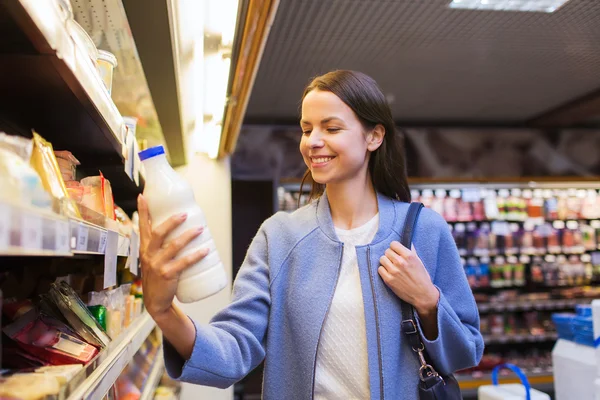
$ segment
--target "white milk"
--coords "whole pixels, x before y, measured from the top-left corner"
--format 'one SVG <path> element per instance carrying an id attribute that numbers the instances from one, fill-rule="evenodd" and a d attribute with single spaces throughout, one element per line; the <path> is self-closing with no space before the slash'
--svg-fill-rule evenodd
<path id="1" fill-rule="evenodd" d="M 209 254 L 203 259 L 183 272 L 180 277 L 176 294 L 179 301 L 183 303 L 191 303 L 205 298 L 217 293 L 227 286 L 227 277 L 206 222 L 204 214 L 195 200 L 192 188 L 169 164 L 164 153 L 164 146 L 155 146 L 139 153 L 146 170 L 146 181 L 143 195 L 148 204 L 153 228 L 158 226 L 175 214 L 187 213 L 187 219 L 166 238 L 166 243 L 190 229 L 203 226 L 205 231 L 180 251 L 176 257 L 177 259 L 204 248 L 210 248 Z"/>

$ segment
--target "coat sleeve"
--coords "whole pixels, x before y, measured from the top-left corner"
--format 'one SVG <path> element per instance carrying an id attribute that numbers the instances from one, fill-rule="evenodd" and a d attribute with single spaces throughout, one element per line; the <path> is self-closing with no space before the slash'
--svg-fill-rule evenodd
<path id="1" fill-rule="evenodd" d="M 436 224 L 441 231 L 440 235 L 436 270 L 433 281 L 440 293 L 437 311 L 437 319 L 438 335 L 435 340 L 428 340 L 422 333 L 421 335 L 429 360 L 440 374 L 448 374 L 463 369 L 478 365 L 483 354 L 484 344 L 479 328 L 479 315 L 472 291 L 468 283 L 456 245 L 446 223 L 441 217 L 437 216 L 440 221 Z"/>
<path id="2" fill-rule="evenodd" d="M 224 309 L 214 316 L 207 326 L 194 322 L 196 329 L 196 337 L 192 354 L 189 360 L 184 360 L 177 352 L 171 344 L 165 341 L 164 346 L 164 357 L 167 371 L 172 378 L 185 382 L 221 388 L 227 388 L 243 378 L 265 358 L 265 345 L 269 311 L 271 303 L 269 285 L 269 272 L 267 260 L 267 239 L 262 227 L 252 242 L 234 283 L 232 302 Z"/>

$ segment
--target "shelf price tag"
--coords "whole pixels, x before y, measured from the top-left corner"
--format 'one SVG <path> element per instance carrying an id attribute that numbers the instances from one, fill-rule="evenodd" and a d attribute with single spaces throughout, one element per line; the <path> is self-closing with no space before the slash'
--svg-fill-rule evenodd
<path id="1" fill-rule="evenodd" d="M 42 218 L 36 215 L 25 213 L 22 215 L 21 236 L 21 246 L 24 248 L 41 250 L 43 242 L 42 229 Z"/>
<path id="2" fill-rule="evenodd" d="M 117 262 L 118 248 L 119 234 L 116 232 L 111 230 L 107 230 L 107 236 L 105 253 L 104 264 L 104 289 L 116 285 L 116 276 Z"/>
<path id="3" fill-rule="evenodd" d="M 6 204 L 0 203 L 0 252 L 8 248 L 10 243 L 11 210 L 10 206 Z"/>
<path id="4" fill-rule="evenodd" d="M 132 274 L 138 276 L 139 245 L 139 239 L 137 233 L 133 230 L 130 241 L 129 262 L 129 267 Z"/>
<path id="5" fill-rule="evenodd" d="M 100 253 L 105 253 L 106 251 L 107 239 L 108 235 L 107 232 L 103 231 L 102 231 L 100 235 L 98 249 L 96 250 Z"/>
<path id="6" fill-rule="evenodd" d="M 55 250 L 60 253 L 70 253 L 70 231 L 68 222 L 64 221 L 57 220 L 55 223 Z"/>
<path id="7" fill-rule="evenodd" d="M 81 251 L 87 251 L 88 241 L 89 230 L 87 226 L 84 224 L 80 223 L 79 225 L 78 223 L 76 250 Z"/>

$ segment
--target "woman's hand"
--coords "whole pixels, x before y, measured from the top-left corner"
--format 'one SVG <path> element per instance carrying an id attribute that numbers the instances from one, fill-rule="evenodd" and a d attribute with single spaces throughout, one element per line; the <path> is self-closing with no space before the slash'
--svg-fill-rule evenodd
<path id="1" fill-rule="evenodd" d="M 200 250 L 177 260 L 173 259 L 187 244 L 202 233 L 203 228 L 192 229 L 187 231 L 164 246 L 165 237 L 187 219 L 187 215 L 183 214 L 175 215 L 154 229 L 152 227 L 147 203 L 141 194 L 138 198 L 138 205 L 140 232 L 140 255 L 145 306 L 150 315 L 156 320 L 170 311 L 176 292 L 178 279 L 182 271 L 198 262 L 207 255 L 208 249 Z"/>
<path id="2" fill-rule="evenodd" d="M 391 243 L 390 247 L 380 259 L 381 265 L 378 270 L 379 274 L 390 289 L 399 297 L 406 302 L 413 305 L 416 310 L 422 317 L 437 313 L 437 305 L 440 295 L 438 289 L 434 286 L 428 273 L 413 247 L 411 251 L 395 240 Z"/>

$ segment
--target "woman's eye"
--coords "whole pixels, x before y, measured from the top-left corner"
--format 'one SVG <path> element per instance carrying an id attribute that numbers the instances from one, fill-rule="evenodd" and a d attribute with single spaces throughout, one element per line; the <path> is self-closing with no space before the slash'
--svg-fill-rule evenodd
<path id="1" fill-rule="evenodd" d="M 311 130 L 304 130 L 302 131 L 304 135 L 307 135 L 311 133 Z"/>
<path id="2" fill-rule="evenodd" d="M 327 128 L 327 131 L 331 133 L 337 132 L 341 129 L 339 128 Z"/>

